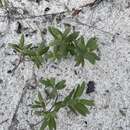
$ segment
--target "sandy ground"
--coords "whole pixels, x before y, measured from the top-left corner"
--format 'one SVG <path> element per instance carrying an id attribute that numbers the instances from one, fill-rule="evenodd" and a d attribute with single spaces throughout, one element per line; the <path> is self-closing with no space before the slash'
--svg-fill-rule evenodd
<path id="1" fill-rule="evenodd" d="M 30 106 L 34 100 L 37 94 L 37 91 L 41 89 L 34 84 L 35 76 L 37 79 L 56 76 L 56 79 L 63 79 L 67 80 L 67 89 L 61 93 L 64 96 L 78 83 L 84 80 L 86 84 L 90 81 L 95 81 L 96 92 L 89 94 L 91 95 L 84 94 L 84 98 L 94 99 L 96 104 L 95 106 L 91 108 L 91 114 L 87 115 L 86 117 L 76 116 L 71 113 L 61 110 L 58 116 L 57 125 L 57 130 L 130 130 L 130 0 L 105 0 L 91 8 L 87 6 L 83 8 L 78 16 L 72 17 L 71 13 L 68 13 L 56 15 L 43 15 L 45 14 L 49 14 L 61 12 L 75 8 L 78 9 L 85 4 L 93 2 L 94 0 L 43 0 L 38 3 L 34 0 L 9 0 L 9 10 L 1 8 L 0 11 L 0 130 L 34 130 L 33 126 L 35 124 L 41 119 L 34 115 Z M 80 67 L 74 67 L 75 63 L 72 58 L 56 64 L 50 61 L 49 61 L 39 70 L 33 67 L 32 62 L 24 62 L 17 68 L 14 74 L 10 73 L 14 66 L 18 61 L 19 57 L 13 53 L 13 50 L 8 47 L 8 43 L 17 43 L 20 37 L 20 33 L 18 29 L 19 22 L 22 26 L 21 31 L 26 36 L 26 43 L 31 43 L 35 44 L 41 42 L 43 38 L 48 41 L 51 38 L 48 32 L 45 34 L 39 32 L 44 32 L 48 25 L 54 25 L 63 29 L 65 24 L 69 24 L 73 26 L 73 28 L 83 34 L 87 39 L 93 36 L 98 37 L 99 53 L 101 60 L 94 66 L 87 62 L 86 63 L 84 68 Z M 49 6 L 49 12 L 44 10 Z M 34 129 L 38 130 L 38 125 Z M 84 124 L 86 120 L 87 124 Z"/>

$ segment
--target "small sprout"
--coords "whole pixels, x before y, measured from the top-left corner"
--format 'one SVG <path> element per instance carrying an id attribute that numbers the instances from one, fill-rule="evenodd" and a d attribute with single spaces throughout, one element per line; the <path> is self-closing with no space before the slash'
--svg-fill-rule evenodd
<path id="1" fill-rule="evenodd" d="M 62 32 L 58 29 L 54 27 L 49 27 L 49 31 L 53 37 L 54 38 L 52 42 L 51 43 L 51 44 L 53 48 L 53 52 L 51 52 L 51 56 L 55 61 L 55 59 L 60 60 L 63 58 L 67 58 L 69 54 L 70 55 L 74 55 L 74 46 L 75 42 L 79 35 L 79 32 L 71 32 L 71 29 L 69 27 L 65 29 L 66 30 Z"/>
<path id="2" fill-rule="evenodd" d="M 88 60 L 90 63 L 95 64 L 96 62 L 96 60 L 101 60 L 95 52 L 98 48 L 97 42 L 97 38 L 94 37 L 89 39 L 88 42 L 85 41 L 83 36 L 80 36 L 79 32 L 72 32 L 70 27 L 66 27 L 66 28 L 63 32 L 57 28 L 53 27 L 49 27 L 48 29 L 50 33 L 53 37 L 53 40 L 51 41 L 49 46 L 45 46 L 45 44 L 44 43 L 40 43 L 40 44 L 36 46 L 32 46 L 32 44 L 25 45 L 24 35 L 22 35 L 20 40 L 19 44 L 10 44 L 10 45 L 15 51 L 19 53 L 24 57 L 26 57 L 33 61 L 37 68 L 41 68 L 39 67 L 42 66 L 43 61 L 45 61 L 50 58 L 51 58 L 54 60 L 60 60 L 66 58 L 70 57 L 68 56 L 73 56 L 76 62 L 76 66 L 80 65 L 80 63 L 83 67 L 85 63 L 85 60 Z M 51 51 L 49 51 L 49 48 L 51 48 Z"/>
<path id="3" fill-rule="evenodd" d="M 85 63 L 85 59 L 89 61 L 90 63 L 95 64 L 97 59 L 98 61 L 99 59 L 99 58 L 94 51 L 96 50 L 98 46 L 97 45 L 97 39 L 95 37 L 90 39 L 89 39 L 87 43 L 86 44 L 83 36 L 82 36 L 76 41 L 77 43 L 75 49 L 75 57 L 76 65 L 80 65 L 80 63 L 83 67 Z"/>
<path id="4" fill-rule="evenodd" d="M 21 35 L 21 40 L 20 38 L 19 44 L 10 44 L 10 45 L 16 52 L 21 54 L 22 56 L 31 60 L 37 67 L 37 68 L 41 68 L 39 67 L 43 64 L 42 63 L 45 59 L 44 55 L 46 54 L 49 49 L 49 47 L 45 46 L 44 43 L 40 43 L 40 44 L 36 46 L 32 46 L 32 44 L 25 45 L 25 42 L 24 35 Z"/>
<path id="5" fill-rule="evenodd" d="M 57 93 L 56 97 L 50 98 L 49 102 L 52 103 L 51 106 L 52 107 L 48 109 L 48 103 L 46 103 L 46 100 L 44 100 L 40 92 L 38 94 L 38 98 L 39 99 L 35 100 L 33 107 L 36 114 L 43 117 L 42 123 L 40 129 L 41 130 L 46 130 L 44 129 L 49 128 L 51 130 L 56 130 L 56 123 L 57 115 L 58 111 L 62 108 L 68 107 L 70 110 L 76 114 L 78 114 L 78 113 L 84 116 L 86 116 L 86 114 L 89 114 L 89 110 L 87 106 L 92 106 L 94 105 L 94 101 L 92 100 L 82 99 L 81 97 L 84 91 L 85 87 L 85 82 L 82 82 L 82 85 L 78 84 L 78 86 L 69 93 L 68 96 L 64 97 L 63 101 L 58 99 L 59 91 L 64 88 L 65 88 L 66 84 L 65 85 L 65 80 L 62 80 L 58 82 L 53 78 L 50 79 L 42 80 L 39 81 L 46 87 L 44 88 L 52 88 L 56 90 L 58 90 Z"/>
<path id="6" fill-rule="evenodd" d="M 40 81 L 44 86 L 45 84 L 45 88 L 50 88 L 51 88 L 51 91 L 49 91 L 50 89 L 47 90 L 47 89 L 46 90 L 48 94 L 49 97 L 52 98 L 56 97 L 58 92 L 58 90 L 64 89 L 66 87 L 65 82 L 65 80 L 62 80 L 57 83 L 56 83 L 54 78 L 50 78 L 52 79 L 40 80 Z"/>
<path id="7" fill-rule="evenodd" d="M 65 103 L 70 109 L 71 110 L 76 114 L 78 113 L 84 116 L 86 116 L 86 114 L 89 114 L 89 111 L 87 107 L 85 106 L 92 106 L 94 105 L 94 101 L 92 100 L 81 99 L 80 97 L 81 97 L 84 91 L 85 87 L 85 82 L 81 83 L 83 84 L 77 86 L 77 88 L 72 90 L 68 96 L 66 97 L 64 101 Z"/>
<path id="8" fill-rule="evenodd" d="M 45 46 L 45 43 L 41 43 L 35 46 L 31 44 L 25 45 L 25 41 L 24 36 L 22 34 L 18 44 L 10 44 L 10 45 L 14 51 L 20 55 L 20 59 L 23 61 L 25 58 L 32 61 L 39 69 L 41 67 L 43 62 L 50 58 L 54 59 L 55 60 L 59 60 L 73 56 L 76 62 L 76 65 L 80 65 L 84 66 L 85 62 L 87 59 L 90 63 L 95 64 L 98 59 L 99 61 L 99 58 L 96 53 L 96 51 L 98 48 L 97 42 L 97 38 L 94 37 L 89 39 L 88 42 L 85 41 L 83 36 L 80 36 L 79 32 L 72 32 L 70 27 L 67 27 L 63 32 L 57 28 L 53 27 L 49 27 L 48 29 L 50 33 L 53 37 L 53 39 L 50 43 L 49 46 Z M 43 86 L 44 84 L 46 94 L 49 98 L 44 99 L 42 95 L 42 93 L 38 92 L 37 100 L 35 100 L 33 105 L 32 106 L 36 114 L 43 117 L 42 123 L 40 129 L 41 130 L 45 130 L 46 128 L 50 130 L 56 130 L 56 123 L 57 115 L 58 111 L 62 108 L 67 107 L 73 112 L 77 115 L 78 114 L 82 115 L 83 116 L 87 116 L 85 115 L 90 113 L 88 107 L 94 105 L 94 101 L 92 100 L 82 99 L 82 96 L 84 92 L 85 88 L 85 82 L 78 84 L 76 88 L 72 89 L 72 91 L 65 97 L 62 100 L 58 99 L 59 95 L 59 92 L 66 87 L 66 82 L 67 81 L 63 80 L 57 82 L 54 77 L 49 79 L 41 79 L 40 82 Z M 87 85 L 88 87 L 86 91 L 86 93 L 90 93 L 95 91 L 95 83 L 91 80 Z M 17 32 L 20 33 L 22 28 L 20 24 L 19 25 Z M 8 69 L 7 73 L 12 73 L 12 71 Z M 0 5 L 3 1 L 5 0 L 0 0 Z M 38 0 L 36 2 L 38 3 L 42 0 Z M 46 8 L 47 12 L 49 8 Z M 77 75 L 77 73 L 75 70 L 75 74 Z M 20 61 L 18 65 L 22 62 Z M 51 51 L 48 50 L 50 49 Z"/>

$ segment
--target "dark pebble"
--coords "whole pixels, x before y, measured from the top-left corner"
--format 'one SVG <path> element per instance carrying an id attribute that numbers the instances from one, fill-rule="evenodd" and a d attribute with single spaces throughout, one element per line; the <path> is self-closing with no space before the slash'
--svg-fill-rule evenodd
<path id="1" fill-rule="evenodd" d="M 36 3 L 40 4 L 40 1 L 42 0 L 36 0 Z"/>
<path id="2" fill-rule="evenodd" d="M 93 81 L 89 81 L 87 85 L 88 87 L 86 91 L 87 94 L 91 93 L 95 91 L 95 82 Z"/>
<path id="3" fill-rule="evenodd" d="M 109 93 L 109 90 L 104 91 L 107 93 Z"/>
<path id="4" fill-rule="evenodd" d="M 85 121 L 84 122 L 87 126 L 87 121 Z"/>
<path id="5" fill-rule="evenodd" d="M 22 31 L 20 30 L 22 30 L 22 26 L 20 22 L 17 22 L 18 26 L 16 31 L 19 35 Z"/>
<path id="6" fill-rule="evenodd" d="M 12 70 L 8 70 L 7 72 L 8 74 L 12 73 Z"/>
<path id="7" fill-rule="evenodd" d="M 4 80 L 0 79 L 0 84 L 4 82 L 2 81 Z"/>
<path id="8" fill-rule="evenodd" d="M 14 50 L 12 51 L 16 54 L 17 53 L 16 50 Z"/>
<path id="9" fill-rule="evenodd" d="M 78 74 L 76 70 L 74 70 L 75 75 L 77 75 Z"/>
<path id="10" fill-rule="evenodd" d="M 50 10 L 50 8 L 49 7 L 45 8 L 44 12 L 45 11 L 46 12 Z"/>
<path id="11" fill-rule="evenodd" d="M 25 37 L 28 37 L 29 35 L 30 34 L 25 34 Z"/>

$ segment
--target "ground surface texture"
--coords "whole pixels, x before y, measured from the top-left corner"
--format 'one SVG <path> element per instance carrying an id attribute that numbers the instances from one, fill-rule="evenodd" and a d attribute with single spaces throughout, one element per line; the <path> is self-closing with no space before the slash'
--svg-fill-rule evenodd
<path id="1" fill-rule="evenodd" d="M 34 100 L 37 94 L 37 91 L 41 89 L 35 85 L 35 76 L 38 80 L 42 77 L 47 78 L 52 77 L 56 77 L 57 80 L 63 79 L 67 80 L 67 88 L 60 94 L 63 96 L 67 94 L 76 84 L 84 80 L 86 84 L 90 81 L 94 81 L 96 89 L 95 92 L 90 94 L 91 95 L 84 94 L 84 98 L 93 99 L 95 100 L 96 105 L 90 109 L 91 113 L 87 117 L 76 116 L 63 110 L 58 114 L 57 126 L 57 130 L 130 130 L 130 0 L 101 0 L 90 7 L 87 5 L 94 2 L 94 0 L 41 0 L 37 1 L 33 0 L 9 0 L 9 5 L 7 9 L 1 8 L 0 11 L 0 130 L 38 130 L 38 126 L 33 127 L 40 119 L 34 115 L 30 106 Z M 19 40 L 21 31 L 26 37 L 26 43 L 32 43 L 34 44 L 39 43 L 44 39 L 48 41 L 51 38 L 49 33 L 45 34 L 46 29 L 49 25 L 53 25 L 63 29 L 65 24 L 70 24 L 75 30 L 80 32 L 87 39 L 93 36 L 98 37 L 99 53 L 101 60 L 94 66 L 86 61 L 85 67 L 75 67 L 75 62 L 71 59 L 66 60 L 58 63 L 50 62 L 49 61 L 39 70 L 33 67 L 32 63 L 27 61 L 21 64 L 16 70 L 14 74 L 10 73 L 17 63 L 19 58 L 8 46 L 9 43 L 17 43 Z M 72 16 L 71 10 L 74 8 L 82 10 L 77 16 Z M 68 9 L 70 12 L 64 14 Z M 53 15 L 52 13 L 58 13 Z"/>

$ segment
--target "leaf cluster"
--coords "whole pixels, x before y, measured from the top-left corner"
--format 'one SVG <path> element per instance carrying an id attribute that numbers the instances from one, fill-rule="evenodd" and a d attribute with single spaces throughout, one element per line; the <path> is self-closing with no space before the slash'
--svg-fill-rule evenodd
<path id="1" fill-rule="evenodd" d="M 52 59 L 53 58 L 59 60 L 61 60 L 63 58 L 67 58 L 69 54 L 72 55 L 74 55 L 75 42 L 79 35 L 79 32 L 71 32 L 71 29 L 70 28 L 66 28 L 65 31 L 61 32 L 58 28 L 53 27 L 49 27 L 49 31 L 53 37 L 54 38 L 52 42 L 51 41 L 51 45 L 53 48 L 53 52 L 51 52 Z"/>
<path id="2" fill-rule="evenodd" d="M 46 105 L 44 100 L 40 92 L 38 94 L 38 98 L 34 103 L 34 105 L 32 105 L 32 108 L 36 109 L 34 110 L 38 109 L 36 112 L 35 110 L 35 114 L 40 115 L 38 116 L 43 116 L 44 118 L 44 120 L 41 126 L 40 130 L 43 130 L 47 127 L 49 127 L 49 130 L 54 130 L 52 129 L 56 130 L 56 121 L 55 120 L 56 116 L 56 112 L 55 111 L 47 110 L 46 109 Z M 39 110 L 40 108 L 42 110 Z"/>
<path id="3" fill-rule="evenodd" d="M 97 39 L 94 37 L 89 39 L 88 42 L 85 41 L 83 36 L 81 36 L 80 37 L 79 32 L 71 32 L 70 28 L 66 28 L 65 31 L 61 32 L 58 28 L 50 27 L 49 26 L 49 31 L 52 35 L 54 39 L 53 40 L 51 43 L 51 44 L 53 48 L 53 52 L 50 53 L 51 55 L 54 59 L 58 59 L 67 58 L 69 54 L 70 55 L 75 57 L 76 65 L 80 65 L 84 66 L 85 60 L 85 59 L 89 61 L 90 63 L 95 64 L 97 59 L 98 61 L 99 59 L 99 58 L 95 52 L 95 51 L 98 47 L 97 43 Z"/>
<path id="4" fill-rule="evenodd" d="M 85 82 L 84 82 L 80 85 L 79 83 L 76 89 L 74 88 L 67 97 L 65 97 L 64 101 L 67 106 L 68 106 L 70 110 L 74 112 L 76 114 L 78 113 L 84 116 L 86 116 L 86 114 L 89 114 L 89 111 L 87 107 L 85 106 L 90 106 L 94 105 L 94 101 L 92 100 L 81 99 L 81 97 L 84 91 L 85 87 Z"/>
<path id="5" fill-rule="evenodd" d="M 88 42 L 85 41 L 83 36 L 81 36 L 80 37 L 79 32 L 72 32 L 70 28 L 69 27 L 64 30 L 63 32 L 57 28 L 53 27 L 48 27 L 48 29 L 50 33 L 53 37 L 53 39 L 50 43 L 49 46 L 45 46 L 45 43 L 41 43 L 36 46 L 32 46 L 32 44 L 25 45 L 24 35 L 22 35 L 20 40 L 19 43 L 20 44 L 11 44 L 11 46 L 14 50 L 22 55 L 22 56 L 27 57 L 32 61 L 35 63 L 38 68 L 42 65 L 42 63 L 45 59 L 46 56 L 48 60 L 50 58 L 51 58 L 55 60 L 60 60 L 66 58 L 70 57 L 68 56 L 72 56 L 75 58 L 76 64 L 76 65 L 80 65 L 84 66 L 85 60 L 88 60 L 90 63 L 95 64 L 96 60 L 99 60 L 99 58 L 95 52 L 98 47 L 97 43 L 97 39 L 94 37 L 89 39 Z"/>
<path id="6" fill-rule="evenodd" d="M 87 44 L 85 41 L 83 36 L 81 36 L 76 42 L 75 53 L 75 57 L 76 65 L 78 65 L 82 64 L 82 66 L 84 66 L 85 60 L 85 59 L 89 61 L 91 64 L 95 64 L 96 62 L 96 60 L 100 60 L 100 59 L 94 51 L 98 48 L 97 42 L 97 38 L 94 37 L 89 39 L 87 42 Z"/>
<path id="7" fill-rule="evenodd" d="M 39 68 L 45 60 L 51 58 L 55 60 L 60 60 L 66 58 L 70 57 L 68 56 L 74 57 L 75 61 L 76 61 L 76 65 L 80 65 L 84 66 L 85 62 L 87 59 L 90 63 L 95 64 L 96 60 L 100 60 L 96 53 L 96 49 L 98 48 L 97 42 L 97 38 L 93 37 L 94 38 L 91 38 L 86 42 L 83 36 L 80 36 L 79 32 L 72 32 L 70 28 L 66 28 L 63 32 L 57 28 L 53 27 L 49 27 L 48 29 L 50 33 L 53 37 L 53 39 L 50 43 L 49 46 L 46 46 L 46 43 L 40 43 L 34 46 L 31 44 L 25 45 L 25 42 L 24 35 L 22 35 L 18 44 L 10 44 L 10 45 L 22 58 L 26 58 L 30 60 Z M 40 130 L 44 130 L 49 127 L 49 130 L 56 130 L 56 122 L 57 114 L 61 108 L 67 107 L 68 108 L 77 115 L 77 114 L 81 114 L 83 116 L 87 116 L 85 115 L 90 113 L 89 112 L 88 106 L 90 106 L 94 105 L 94 101 L 92 100 L 83 99 L 81 98 L 85 89 L 85 82 L 81 82 L 83 83 L 77 85 L 63 100 L 59 100 L 58 98 L 60 90 L 64 89 L 66 86 L 66 81 L 62 80 L 58 82 L 56 82 L 55 78 L 52 78 L 48 79 L 41 79 L 40 82 L 45 87 L 45 91 L 47 95 L 48 99 L 44 99 L 41 93 L 39 91 L 37 98 L 32 106 L 34 109 L 36 114 L 43 117 L 43 121 Z M 52 105 L 51 106 L 48 110 L 48 104 Z M 48 101 L 49 98 L 49 103 Z"/>
<path id="8" fill-rule="evenodd" d="M 20 53 L 23 57 L 27 57 L 29 59 L 34 62 L 35 65 L 39 68 L 42 64 L 42 63 L 44 60 L 44 53 L 45 55 L 48 50 L 50 48 L 44 45 L 46 44 L 42 43 L 41 43 L 36 46 L 32 46 L 32 44 L 25 45 L 25 42 L 24 35 L 21 35 L 21 40 L 20 38 L 19 44 L 10 44 L 10 45 L 16 52 Z"/>
<path id="9" fill-rule="evenodd" d="M 49 98 L 53 98 L 56 97 L 57 93 L 58 95 L 58 90 L 64 89 L 66 86 L 65 82 L 67 81 L 63 80 L 62 80 L 57 83 L 56 84 L 55 78 L 50 78 L 52 79 L 40 80 L 40 84 L 41 83 L 46 86 L 45 87 L 47 93 L 49 97 Z M 52 91 L 49 91 L 50 90 Z"/>
<path id="10" fill-rule="evenodd" d="M 93 100 L 89 100 L 83 99 L 81 97 L 84 91 L 85 87 L 85 82 L 82 82 L 82 85 L 78 84 L 76 88 L 75 88 L 62 100 L 60 100 L 58 99 L 59 91 L 65 88 L 66 84 L 65 85 L 65 80 L 62 80 L 56 83 L 55 79 L 53 78 L 44 80 L 39 81 L 46 87 L 44 88 L 53 88 L 53 91 L 54 89 L 56 93 L 52 96 L 51 95 L 50 101 L 50 103 L 52 99 L 53 101 L 53 103 L 50 109 L 48 111 L 47 106 L 46 100 L 44 100 L 40 92 L 38 94 L 38 99 L 35 101 L 33 106 L 31 107 L 35 108 L 35 113 L 43 117 L 43 121 L 40 130 L 45 130 L 48 126 L 49 130 L 56 130 L 56 124 L 57 112 L 62 108 L 67 107 L 73 112 L 77 115 L 78 114 L 82 114 L 80 115 L 86 116 L 86 114 L 89 114 L 89 110 L 88 110 L 87 106 L 91 106 L 94 105 L 94 101 Z"/>

